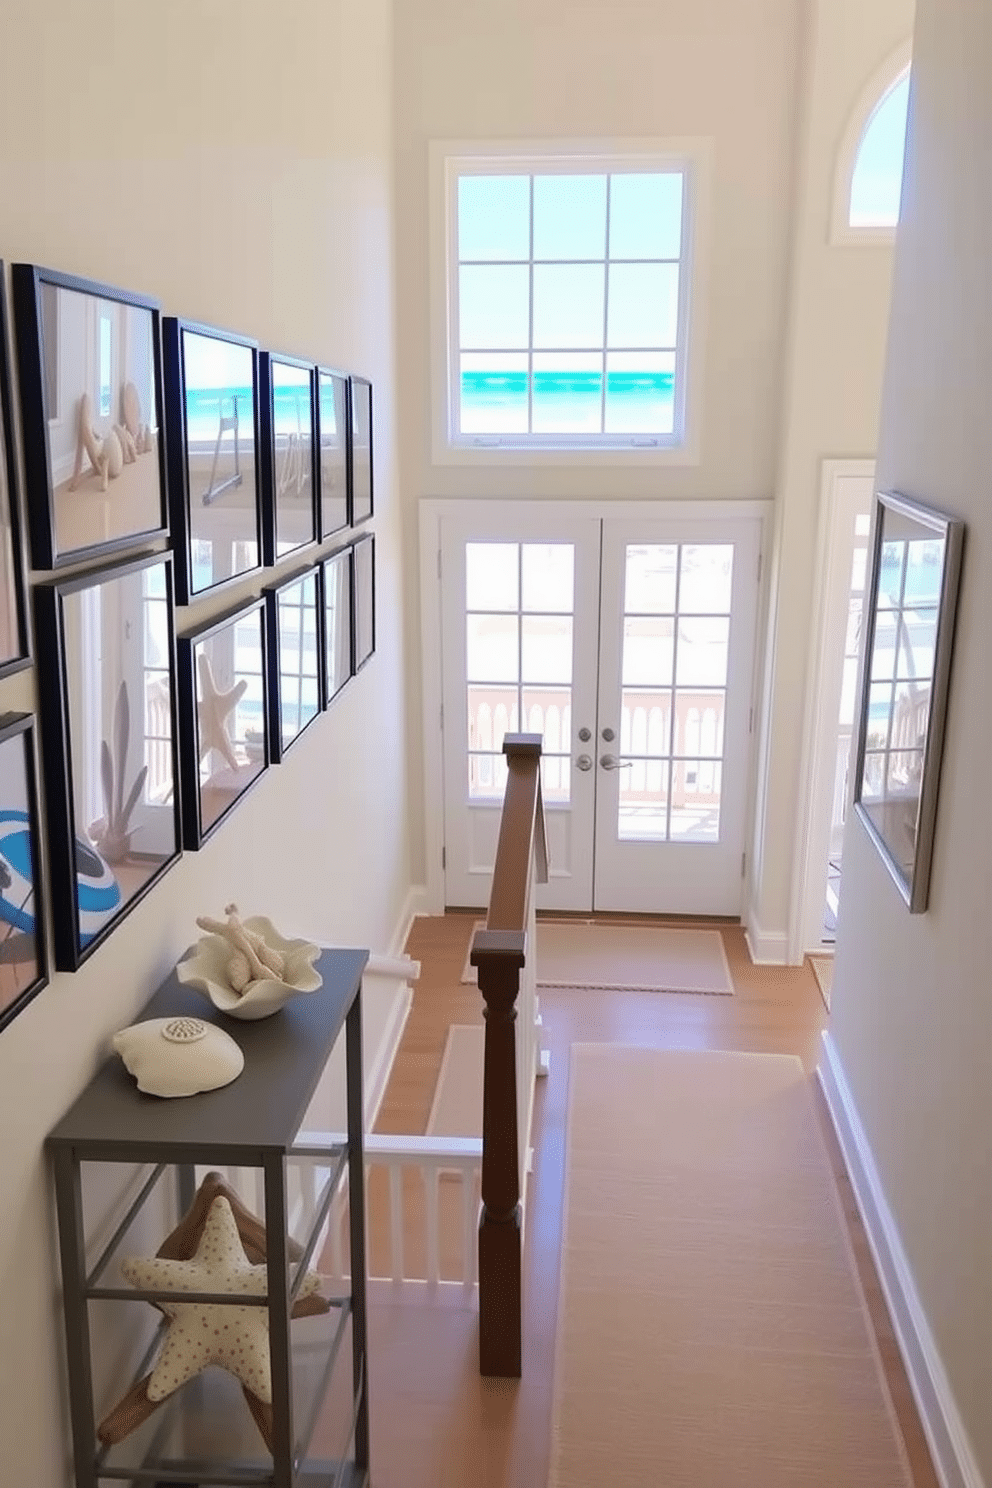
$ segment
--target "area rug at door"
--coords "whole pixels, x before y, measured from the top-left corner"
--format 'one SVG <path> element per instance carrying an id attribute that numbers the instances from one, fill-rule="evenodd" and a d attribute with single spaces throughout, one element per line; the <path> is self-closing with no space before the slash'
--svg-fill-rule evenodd
<path id="1" fill-rule="evenodd" d="M 717 929 L 576 919 L 539 919 L 536 928 L 536 978 L 539 986 L 681 993 L 729 995 L 734 991 L 721 932 Z M 467 958 L 462 978 L 463 982 L 478 980 Z M 472 930 L 484 928 L 482 920 Z"/>
<path id="2" fill-rule="evenodd" d="M 549 1488 L 592 1488 L 606 1482 L 646 1488 L 910 1488 L 910 1472 L 881 1367 L 807 1077 L 799 1060 L 790 1056 L 671 1051 L 577 1043 L 571 1051 L 563 1245 L 556 1351 Z"/>

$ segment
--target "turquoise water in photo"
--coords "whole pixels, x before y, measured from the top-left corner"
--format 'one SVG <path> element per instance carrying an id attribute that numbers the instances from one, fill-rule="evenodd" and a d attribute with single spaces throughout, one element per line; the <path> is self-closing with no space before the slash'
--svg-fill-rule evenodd
<path id="1" fill-rule="evenodd" d="M 533 433 L 602 433 L 602 376 L 601 372 L 535 371 L 533 375 Z M 671 433 L 674 426 L 674 378 L 672 373 L 610 372 L 606 379 L 605 424 L 606 433 L 655 434 Z M 516 372 L 463 372 L 461 379 L 461 433 L 527 433 L 528 407 L 528 373 L 523 370 Z"/>
<path id="2" fill-rule="evenodd" d="M 217 437 L 220 417 L 232 417 L 236 399 L 239 422 L 239 433 L 243 439 L 249 437 L 253 427 L 253 390 L 249 385 L 245 387 L 186 389 L 187 440 L 191 441 L 213 443 Z M 305 433 L 310 429 L 310 409 L 308 388 L 304 387 L 276 387 L 274 401 L 275 428 L 277 433 L 296 433 L 298 428 Z"/>

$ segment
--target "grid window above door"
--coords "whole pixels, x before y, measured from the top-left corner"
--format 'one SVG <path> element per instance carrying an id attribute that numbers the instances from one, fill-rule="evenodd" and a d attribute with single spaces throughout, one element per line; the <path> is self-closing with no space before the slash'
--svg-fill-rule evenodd
<path id="1" fill-rule="evenodd" d="M 542 785 L 545 803 L 570 801 L 571 718 L 573 643 L 574 552 L 568 543 L 467 542 L 466 547 L 466 661 L 469 800 L 503 799 L 507 776 L 502 744 L 506 732 L 534 732 L 543 736 Z"/>
<path id="2" fill-rule="evenodd" d="M 562 156 L 536 160 L 519 157 L 470 157 L 447 159 L 448 442 L 450 446 L 574 450 L 677 447 L 684 441 L 693 175 L 689 160 Z"/>

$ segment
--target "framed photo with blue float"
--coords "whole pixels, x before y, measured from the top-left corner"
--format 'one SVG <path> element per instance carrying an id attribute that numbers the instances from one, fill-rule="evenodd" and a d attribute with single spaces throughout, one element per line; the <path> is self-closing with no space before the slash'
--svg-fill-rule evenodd
<path id="1" fill-rule="evenodd" d="M 9 1023 L 47 982 L 47 968 L 43 905 L 40 881 L 40 857 L 33 718 L 26 714 L 10 713 L 0 717 L 0 1030 Z"/>
<path id="2" fill-rule="evenodd" d="M 370 533 L 353 545 L 353 593 L 354 667 L 356 672 L 361 669 L 373 654 L 375 647 L 375 539 Z"/>
<path id="3" fill-rule="evenodd" d="M 263 560 L 266 567 L 317 541 L 317 484 L 315 474 L 316 431 L 315 370 L 312 364 L 264 351 L 259 356 L 262 467 L 263 527 Z"/>
<path id="4" fill-rule="evenodd" d="M 4 266 L 0 260 L 0 678 L 28 666 L 30 660 L 25 610 L 18 494 L 18 473 L 15 453 L 8 354 L 6 300 Z"/>
<path id="5" fill-rule="evenodd" d="M 272 762 L 279 763 L 287 751 L 321 711 L 322 643 L 320 568 L 315 566 L 266 589 L 268 631 L 270 750 Z"/>
<path id="6" fill-rule="evenodd" d="M 163 322 L 163 352 L 169 486 L 177 567 L 177 600 L 183 605 L 262 566 L 262 527 L 258 344 L 246 337 L 166 316 Z"/>
<path id="7" fill-rule="evenodd" d="M 924 912 L 928 904 L 938 793 L 964 535 L 964 522 L 923 503 L 892 493 L 876 493 L 869 549 L 869 576 L 865 599 L 858 741 L 854 796 L 854 809 L 912 914 Z"/>
<path id="8" fill-rule="evenodd" d="M 349 381 L 347 375 L 319 366 L 316 370 L 319 443 L 319 535 L 322 542 L 348 526 L 349 520 L 349 441 L 348 437 Z"/>
<path id="9" fill-rule="evenodd" d="M 350 396 L 349 438 L 350 452 L 350 520 L 352 525 L 358 525 L 373 516 L 372 385 L 367 379 L 353 375 L 349 382 Z"/>
<path id="10" fill-rule="evenodd" d="M 162 428 L 162 374 L 159 306 L 155 300 L 112 286 L 20 262 L 11 266 L 29 532 L 34 568 L 52 570 L 78 560 L 133 548 L 169 534 L 169 521 Z"/>
<path id="11" fill-rule="evenodd" d="M 267 648 L 267 598 L 263 595 L 178 639 L 181 747 L 184 788 L 183 843 L 188 849 L 199 850 L 266 770 L 270 760 L 269 690 Z"/>
<path id="12" fill-rule="evenodd" d="M 38 674 L 52 900 L 59 908 L 53 920 L 55 965 L 61 970 L 75 970 L 181 855 L 181 835 L 172 554 L 160 553 L 35 587 L 35 619 L 39 654 L 53 659 Z"/>

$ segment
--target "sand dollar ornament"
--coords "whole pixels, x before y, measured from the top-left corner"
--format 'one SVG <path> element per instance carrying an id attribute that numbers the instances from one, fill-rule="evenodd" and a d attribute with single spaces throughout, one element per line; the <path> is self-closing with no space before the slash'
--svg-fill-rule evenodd
<path id="1" fill-rule="evenodd" d="M 244 1055 L 235 1040 L 223 1030 L 203 1020 L 185 1015 L 144 1021 L 120 1030 L 112 1040 L 113 1047 L 143 1092 L 166 1098 L 183 1097 L 225 1086 L 237 1078 L 244 1066 Z"/>

